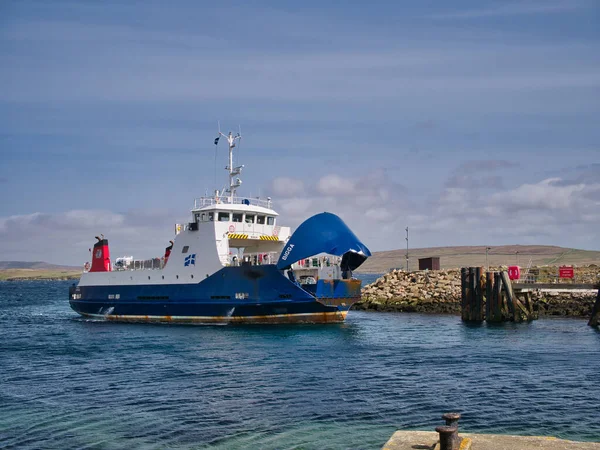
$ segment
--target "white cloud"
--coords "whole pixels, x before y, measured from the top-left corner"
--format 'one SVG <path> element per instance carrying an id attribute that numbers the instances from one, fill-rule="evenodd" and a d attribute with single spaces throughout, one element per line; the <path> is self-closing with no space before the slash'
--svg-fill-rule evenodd
<path id="1" fill-rule="evenodd" d="M 278 203 L 279 212 L 286 217 L 291 218 L 296 221 L 301 220 L 307 217 L 306 215 L 310 210 L 313 203 L 312 199 L 308 198 L 302 198 L 296 197 L 294 198 L 288 198 Z"/>
<path id="2" fill-rule="evenodd" d="M 283 198 L 294 197 L 303 194 L 305 189 L 303 180 L 301 180 L 289 177 L 278 177 L 273 180 L 272 185 L 273 194 Z"/>
<path id="3" fill-rule="evenodd" d="M 384 207 L 376 207 L 374 208 L 368 209 L 365 211 L 365 215 L 373 220 L 378 222 L 382 222 L 389 221 L 393 216 L 391 211 Z"/>
<path id="4" fill-rule="evenodd" d="M 509 191 L 493 194 L 491 197 L 491 203 L 503 207 L 506 211 L 523 209 L 530 210 L 543 210 L 568 211 L 582 206 L 583 199 L 580 197 L 584 192 L 594 186 L 589 187 L 584 184 L 566 185 L 560 185 L 561 178 L 549 178 L 541 181 L 535 184 L 525 184 Z"/>
<path id="5" fill-rule="evenodd" d="M 351 178 L 342 176 L 335 174 L 330 174 L 322 177 L 317 184 L 317 190 L 319 194 L 326 196 L 331 196 L 335 197 L 352 195 L 355 191 L 355 187 Z"/>
<path id="6" fill-rule="evenodd" d="M 343 188 L 347 184 L 343 175 L 332 173 L 315 180 L 280 179 L 281 187 L 294 186 L 301 195 L 275 200 L 276 209 L 280 214 L 279 224 L 295 227 L 312 214 L 326 211 L 338 214 L 373 251 L 403 247 L 403 229 L 408 225 L 411 231 L 411 246 L 457 245 L 544 244 L 586 248 L 598 248 L 600 233 L 597 225 L 600 219 L 600 184 L 571 183 L 561 178 L 551 178 L 525 184 L 489 195 L 477 189 L 444 188 L 438 197 L 427 201 L 408 201 L 414 192 L 396 184 L 381 172 L 374 172 L 349 183 L 356 192 L 351 195 Z M 100 210 L 71 210 L 61 213 L 38 213 L 0 218 L 0 253 L 5 260 L 44 260 L 57 263 L 78 264 L 87 260 L 87 250 L 94 242 L 94 236 L 103 232 L 109 240 L 114 255 L 129 254 L 142 258 L 159 255 L 173 234 L 173 224 L 187 219 L 176 220 L 170 211 L 129 211 L 122 213 Z M 312 190 L 305 186 L 315 186 Z"/>
<path id="7" fill-rule="evenodd" d="M 60 213 L 36 213 L 0 218 L 0 255 L 7 260 L 44 260 L 48 262 L 78 265 L 84 262 L 88 256 L 88 250 L 95 241 L 94 236 L 104 234 L 109 240 L 112 251 L 127 254 L 133 254 L 141 258 L 159 255 L 172 237 L 176 219 L 167 213 L 131 211 L 124 213 L 117 213 L 101 210 L 71 210 Z"/>

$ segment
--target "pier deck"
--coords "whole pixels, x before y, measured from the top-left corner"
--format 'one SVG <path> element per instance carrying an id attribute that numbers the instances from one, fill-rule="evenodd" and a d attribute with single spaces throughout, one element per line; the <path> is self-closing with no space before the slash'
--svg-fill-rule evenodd
<path id="1" fill-rule="evenodd" d="M 507 435 L 485 434 L 459 433 L 460 437 L 471 439 L 471 450 L 538 450 L 542 449 L 547 450 L 600 450 L 600 443 L 588 442 L 580 442 L 564 440 L 551 437 L 535 436 L 515 436 Z M 396 431 L 381 450 L 413 450 L 417 449 L 426 450 L 435 450 L 439 436 L 437 432 L 423 431 Z"/>
<path id="2" fill-rule="evenodd" d="M 523 283 L 513 282 L 512 284 L 513 290 L 558 290 L 562 291 L 577 290 L 596 290 L 600 288 L 599 284 L 566 283 Z"/>

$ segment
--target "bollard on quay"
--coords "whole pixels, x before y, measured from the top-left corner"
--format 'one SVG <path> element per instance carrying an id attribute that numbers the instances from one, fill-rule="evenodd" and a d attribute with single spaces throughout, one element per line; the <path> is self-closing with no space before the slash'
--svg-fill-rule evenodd
<path id="1" fill-rule="evenodd" d="M 459 450 L 460 444 L 460 438 L 458 437 L 457 430 L 458 430 L 457 426 L 449 426 L 445 425 L 443 426 L 439 426 L 435 428 L 435 431 L 439 433 L 439 438 L 440 450 Z"/>
<path id="2" fill-rule="evenodd" d="M 456 425 L 457 429 L 458 427 L 458 422 L 461 417 L 461 413 L 450 412 L 452 413 L 446 413 L 442 415 L 442 420 L 443 418 L 446 422 L 446 426 L 451 426 Z"/>

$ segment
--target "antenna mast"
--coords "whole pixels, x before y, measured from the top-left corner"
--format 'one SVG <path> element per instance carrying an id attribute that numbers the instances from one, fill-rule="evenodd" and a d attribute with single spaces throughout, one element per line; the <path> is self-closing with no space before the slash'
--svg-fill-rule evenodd
<path id="1" fill-rule="evenodd" d="M 226 168 L 229 174 L 229 187 L 226 191 L 228 195 L 229 199 L 229 203 L 232 203 L 236 193 L 236 189 L 243 183 L 239 177 L 235 178 L 238 174 L 239 176 L 244 166 L 242 165 L 233 168 L 233 149 L 236 145 L 236 140 L 241 140 L 241 135 L 239 132 L 234 136 L 231 131 L 226 135 L 222 133 L 219 128 L 219 135 L 224 137 L 227 139 L 229 147 L 229 158 L 228 165 Z"/>

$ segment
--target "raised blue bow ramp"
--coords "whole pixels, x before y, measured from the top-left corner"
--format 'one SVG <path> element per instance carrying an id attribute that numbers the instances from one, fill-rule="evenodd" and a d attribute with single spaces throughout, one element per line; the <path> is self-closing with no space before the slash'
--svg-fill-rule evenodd
<path id="1" fill-rule="evenodd" d="M 342 270 L 353 270 L 360 266 L 372 254 L 369 250 L 337 215 L 325 212 L 311 217 L 302 223 L 293 234 L 282 252 L 277 264 L 277 269 L 287 269 L 295 262 L 321 253 L 325 253 L 342 257 Z"/>

